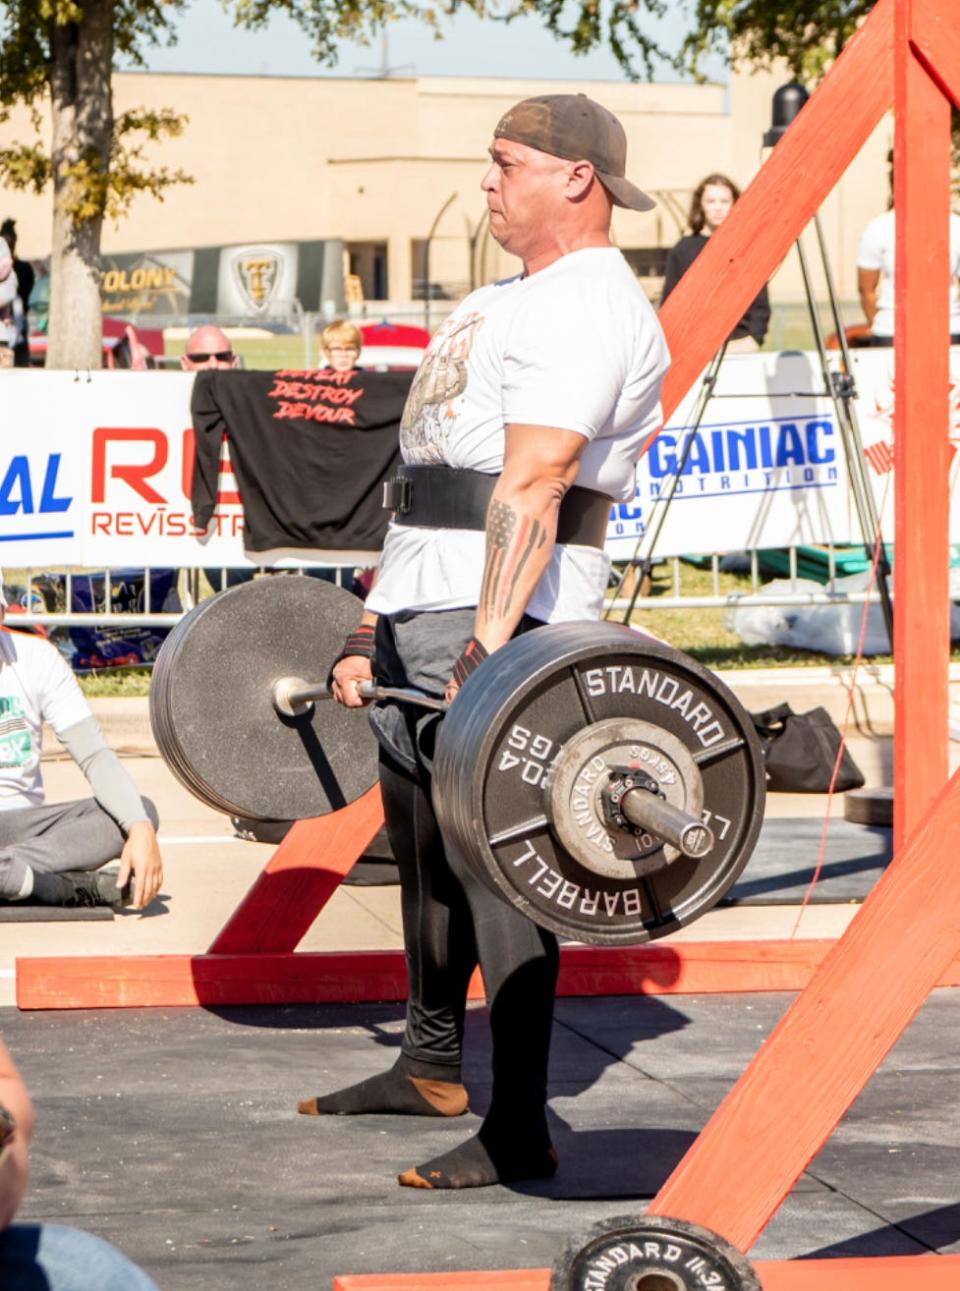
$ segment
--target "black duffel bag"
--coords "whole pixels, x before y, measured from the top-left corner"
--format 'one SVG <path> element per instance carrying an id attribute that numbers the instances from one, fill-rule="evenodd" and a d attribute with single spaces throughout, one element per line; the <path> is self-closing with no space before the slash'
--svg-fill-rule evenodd
<path id="1" fill-rule="evenodd" d="M 842 735 L 825 708 L 818 707 L 802 714 L 795 713 L 787 702 L 763 712 L 750 715 L 761 741 L 767 775 L 767 787 L 770 791 L 801 793 L 824 793 L 828 791 Z M 834 787 L 835 793 L 862 787 L 866 781 L 845 746 L 844 747 Z"/>

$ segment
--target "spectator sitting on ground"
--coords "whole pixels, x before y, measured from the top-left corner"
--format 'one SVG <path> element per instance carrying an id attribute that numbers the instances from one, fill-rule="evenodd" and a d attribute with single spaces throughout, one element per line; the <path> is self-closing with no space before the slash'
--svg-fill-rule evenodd
<path id="1" fill-rule="evenodd" d="M 29 319 L 28 315 L 30 299 L 35 283 L 35 273 L 29 262 L 18 259 L 16 255 L 17 235 L 15 222 L 8 217 L 0 226 L 0 236 L 6 243 L 13 261 L 13 272 L 16 278 L 20 303 L 18 314 L 18 334 L 14 349 L 14 365 L 18 367 L 30 367 L 29 336 Z"/>
<path id="2" fill-rule="evenodd" d="M 89 1233 L 60 1225 L 12 1223 L 26 1190 L 29 1171 L 28 1155 L 34 1127 L 34 1114 L 28 1092 L 4 1044 L 0 1038 L 0 1286 L 7 1288 L 44 1288 L 48 1291 L 158 1291 L 153 1281 L 110 1244 Z"/>
<path id="3" fill-rule="evenodd" d="M 204 324 L 190 334 L 187 340 L 184 353 L 180 359 L 180 366 L 185 371 L 196 371 L 214 369 L 236 369 L 239 364 L 239 357 L 234 353 L 230 340 L 220 328 L 214 325 Z"/>
<path id="4" fill-rule="evenodd" d="M 661 308 L 687 270 L 707 244 L 709 238 L 726 219 L 740 195 L 740 190 L 732 180 L 721 174 L 712 174 L 699 183 L 693 195 L 688 219 L 691 234 L 683 237 L 669 250 L 660 304 Z M 767 289 L 765 285 L 731 333 L 727 343 L 727 352 L 756 352 L 762 344 L 769 326 L 770 308 Z"/>
<path id="5" fill-rule="evenodd" d="M 147 906 L 156 895 L 164 876 L 156 833 L 157 813 L 152 803 L 140 795 L 103 736 L 71 670 L 54 645 L 32 634 L 0 630 L 0 903 L 24 901 L 51 906 Z M 94 797 L 64 803 L 46 804 L 40 769 L 42 728 L 46 721 L 89 781 Z M 105 872 L 100 867 L 119 857 L 119 871 Z M 0 628 L 6 609 L 0 572 Z"/>
<path id="6" fill-rule="evenodd" d="M 321 367 L 327 367 L 336 372 L 348 372 L 356 368 L 358 359 L 363 343 L 362 333 L 358 327 L 346 320 L 338 320 L 325 327 L 320 335 L 320 357 Z"/>

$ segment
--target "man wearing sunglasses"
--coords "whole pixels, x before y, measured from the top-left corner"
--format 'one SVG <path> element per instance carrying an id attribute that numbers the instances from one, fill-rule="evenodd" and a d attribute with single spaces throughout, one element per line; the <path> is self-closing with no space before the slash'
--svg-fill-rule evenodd
<path id="1" fill-rule="evenodd" d="M 220 328 L 213 325 L 203 325 L 195 330 L 188 338 L 184 353 L 180 360 L 181 368 L 185 371 L 196 371 L 212 369 L 234 369 L 238 367 L 239 358 L 232 350 L 230 340 Z"/>

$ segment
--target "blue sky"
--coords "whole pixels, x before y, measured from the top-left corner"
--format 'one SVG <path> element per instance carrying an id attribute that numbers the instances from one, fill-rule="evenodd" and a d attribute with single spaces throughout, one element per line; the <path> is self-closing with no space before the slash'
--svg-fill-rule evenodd
<path id="1" fill-rule="evenodd" d="M 389 24 L 386 55 L 395 75 L 479 75 L 579 80 L 623 80 L 623 74 L 611 53 L 603 51 L 577 58 L 534 18 L 523 18 L 507 26 L 463 12 L 443 23 L 444 38 L 437 42 L 423 25 L 407 20 Z M 308 43 L 295 23 L 284 15 L 274 18 L 266 30 L 254 33 L 236 29 L 218 0 L 196 0 L 177 21 L 178 41 L 174 47 L 152 50 L 148 57 L 151 71 L 300 76 L 322 75 L 349 76 L 372 75 L 381 64 L 384 52 L 378 40 L 368 46 L 344 44 L 334 68 L 319 67 L 310 55 Z M 673 3 L 665 20 L 644 19 L 652 34 L 667 47 L 677 47 L 685 32 L 684 8 Z M 726 80 L 723 64 L 718 59 L 707 69 L 714 79 Z M 657 80 L 677 80 L 676 74 L 664 66 L 657 73 Z"/>

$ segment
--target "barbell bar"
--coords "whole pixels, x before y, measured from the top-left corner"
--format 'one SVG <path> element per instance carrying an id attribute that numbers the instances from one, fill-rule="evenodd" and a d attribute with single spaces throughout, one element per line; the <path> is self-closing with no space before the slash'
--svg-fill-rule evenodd
<path id="1" fill-rule="evenodd" d="M 311 683 L 299 677 L 287 676 L 279 678 L 273 685 L 272 696 L 274 707 L 282 716 L 290 718 L 301 717 L 311 712 L 314 702 L 332 699 L 332 693 L 324 683 Z M 358 682 L 358 693 L 364 700 L 373 702 L 392 700 L 414 704 L 433 711 L 445 712 L 448 706 L 445 700 L 411 688 L 385 687 L 371 681 Z"/>
<path id="2" fill-rule="evenodd" d="M 661 937 L 696 919 L 726 894 L 749 860 L 762 820 L 765 776 L 751 719 L 719 679 L 687 656 L 621 625 L 591 622 L 548 625 L 511 640 L 469 677 L 449 707 L 438 694 L 374 683 L 363 684 L 363 697 L 389 704 L 416 704 L 426 712 L 408 727 L 432 761 L 432 798 L 445 842 L 490 889 L 539 924 L 567 937 L 598 944 L 632 944 Z M 227 815 L 264 820 L 294 820 L 334 811 L 366 792 L 376 781 L 380 751 L 365 708 L 326 703 L 327 688 L 308 679 L 327 676 L 345 638 L 360 618 L 360 601 L 340 587 L 311 577 L 278 575 L 239 585 L 200 603 L 169 634 L 155 662 L 149 710 L 158 749 L 175 776 L 202 801 Z"/>

